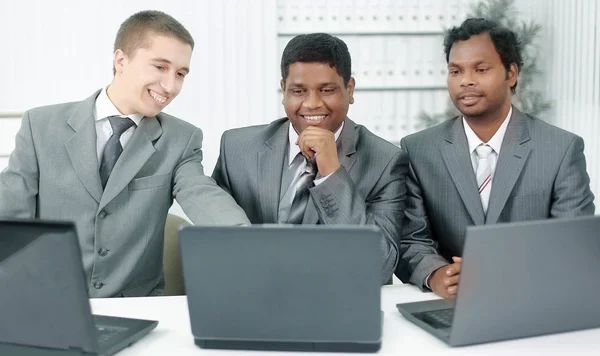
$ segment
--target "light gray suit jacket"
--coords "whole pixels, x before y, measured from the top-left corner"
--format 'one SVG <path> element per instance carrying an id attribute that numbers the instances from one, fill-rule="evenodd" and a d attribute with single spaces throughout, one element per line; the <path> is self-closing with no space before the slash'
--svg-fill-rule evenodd
<path id="1" fill-rule="evenodd" d="M 192 125 L 169 115 L 161 113 L 155 117 L 145 117 L 126 146 L 103 191 L 98 170 L 95 123 L 93 112 L 98 91 L 84 101 L 37 108 L 25 113 L 8 166 L 0 175 L 0 217 L 10 217 L 70 220 L 75 222 L 80 243 L 89 295 L 93 297 L 124 296 L 142 296 L 160 293 L 163 287 L 162 276 L 162 262 L 164 227 L 168 210 L 175 197 L 194 224 L 219 224 L 226 225 L 248 223 L 246 216 L 229 195 L 216 185 L 214 181 L 203 174 L 201 145 L 203 132 Z"/>
<path id="2" fill-rule="evenodd" d="M 410 282 L 424 289 L 425 278 L 436 269 L 448 264 L 452 256 L 461 256 L 467 226 L 581 215 L 590 215 L 594 213 L 594 197 L 590 190 L 584 154 L 584 142 L 580 137 L 522 113 L 513 106 L 513 114 L 503 141 L 493 180 L 487 214 L 484 214 L 472 165 L 462 119 L 458 117 L 431 128 L 405 137 L 400 144 L 408 153 L 410 160 L 410 168 L 407 180 L 408 193 L 407 206 L 401 239 L 398 243 L 401 254 L 395 274 L 404 282 Z"/>
<path id="3" fill-rule="evenodd" d="M 338 141 L 338 151 L 341 167 L 322 183 L 310 189 L 311 201 L 308 205 L 303 218 L 303 224 L 373 224 L 379 226 L 384 234 L 381 243 L 383 264 L 381 280 L 384 284 L 389 280 L 397 262 L 397 247 L 393 239 L 400 234 L 406 195 L 405 178 L 409 163 L 404 152 L 397 147 L 371 133 L 364 127 L 346 119 Z M 236 129 L 225 132 L 222 137 L 220 156 L 212 176 L 219 185 L 229 192 L 246 213 L 252 223 L 277 223 L 283 168 L 288 145 L 289 120 L 284 118 L 275 121 L 270 124 Z"/>

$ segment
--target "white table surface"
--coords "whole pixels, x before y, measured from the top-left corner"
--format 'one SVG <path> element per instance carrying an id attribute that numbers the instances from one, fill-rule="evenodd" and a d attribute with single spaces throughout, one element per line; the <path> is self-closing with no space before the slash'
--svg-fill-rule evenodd
<path id="1" fill-rule="evenodd" d="M 416 287 L 407 285 L 382 286 L 382 309 L 385 315 L 382 347 L 378 354 L 403 356 L 404 355 L 529 355 L 600 355 L 600 328 L 507 341 L 456 348 L 452 348 L 405 319 L 396 310 L 395 303 L 435 299 L 432 293 L 421 293 Z M 332 353 L 256 351 L 222 350 L 203 349 L 196 346 L 191 333 L 186 296 L 171 297 L 123 298 L 91 299 L 92 311 L 97 314 L 156 320 L 160 321 L 157 328 L 141 340 L 126 349 L 119 352 L 117 356 L 140 355 L 249 355 L 301 355 L 305 356 L 318 355 L 343 355 L 339 353 Z"/>

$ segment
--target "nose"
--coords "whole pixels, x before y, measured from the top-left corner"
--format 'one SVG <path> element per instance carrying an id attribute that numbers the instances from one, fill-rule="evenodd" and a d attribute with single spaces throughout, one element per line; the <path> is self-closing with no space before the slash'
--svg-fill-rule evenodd
<path id="1" fill-rule="evenodd" d="M 303 107 L 307 108 L 305 109 L 312 110 L 317 109 L 323 106 L 323 102 L 321 97 L 318 92 L 313 91 L 309 91 L 303 102 Z"/>
<path id="2" fill-rule="evenodd" d="M 464 88 L 464 87 L 475 86 L 474 77 L 470 71 L 464 71 L 464 72 L 461 77 L 460 86 Z"/>
<path id="3" fill-rule="evenodd" d="M 178 84 L 177 82 L 176 75 L 167 74 L 162 78 L 161 83 L 161 87 L 169 94 L 174 94 L 177 92 L 177 88 Z"/>

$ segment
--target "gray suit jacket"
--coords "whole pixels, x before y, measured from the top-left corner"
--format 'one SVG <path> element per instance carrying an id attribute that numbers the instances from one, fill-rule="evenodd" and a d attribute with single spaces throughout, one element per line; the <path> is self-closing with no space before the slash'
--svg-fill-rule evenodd
<path id="1" fill-rule="evenodd" d="M 93 297 L 124 296 L 142 296 L 159 293 L 163 287 L 162 276 L 162 262 L 164 227 L 168 210 L 175 197 L 194 224 L 221 224 L 225 225 L 248 223 L 246 216 L 229 195 L 216 185 L 214 181 L 203 174 L 201 145 L 202 132 L 192 125 L 169 115 L 161 113 L 155 117 L 145 117 L 126 146 L 103 191 L 98 171 L 95 124 L 93 110 L 98 91 L 84 101 L 37 108 L 25 113 L 8 166 L 0 175 L 0 217 L 10 217 L 70 220 L 75 222 L 80 243 L 89 295 Z"/>
<path id="2" fill-rule="evenodd" d="M 407 158 L 403 151 L 373 134 L 364 127 L 347 119 L 338 140 L 338 151 L 341 167 L 322 183 L 310 189 L 311 201 L 308 205 L 303 218 L 303 224 L 373 224 L 380 227 L 384 236 L 381 242 L 383 267 L 381 279 L 382 283 L 388 282 L 397 262 L 397 247 L 394 240 L 400 233 L 406 194 L 405 178 L 408 167 Z M 277 223 L 283 167 L 287 153 L 289 122 L 286 117 L 275 121 L 270 124 L 236 129 L 225 132 L 222 137 L 220 156 L 212 176 L 219 185 L 229 192 L 246 213 L 253 224 Z"/>
<path id="3" fill-rule="evenodd" d="M 590 190 L 582 138 L 522 113 L 513 106 L 513 114 L 503 141 L 492 184 L 487 216 L 484 214 L 468 149 L 468 145 L 461 116 L 431 128 L 405 137 L 400 144 L 408 153 L 410 160 L 410 168 L 407 180 L 408 193 L 407 206 L 401 239 L 398 243 L 401 254 L 395 274 L 404 282 L 410 282 L 424 289 L 424 283 L 427 276 L 438 268 L 448 264 L 452 256 L 461 256 L 467 226 L 578 215 L 590 215 L 594 213 L 594 197 Z"/>

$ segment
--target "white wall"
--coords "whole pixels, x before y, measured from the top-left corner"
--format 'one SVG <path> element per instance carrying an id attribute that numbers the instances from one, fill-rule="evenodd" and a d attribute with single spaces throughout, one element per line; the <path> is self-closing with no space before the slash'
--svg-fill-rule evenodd
<path id="1" fill-rule="evenodd" d="M 544 119 L 558 126 L 581 136 L 585 141 L 585 153 L 587 161 L 588 172 L 591 178 L 591 187 L 596 197 L 596 215 L 600 213 L 600 139 L 600 0 L 516 0 L 516 4 L 520 10 L 522 18 L 533 20 L 543 26 L 538 62 L 544 74 L 538 81 L 538 86 L 552 103 L 553 107 Z"/>
<path id="2" fill-rule="evenodd" d="M 290 34 L 319 31 L 338 33 L 349 42 L 358 88 L 385 89 L 381 91 L 359 91 L 349 113 L 352 118 L 393 142 L 419 128 L 415 115 L 422 110 L 436 109 L 444 104 L 445 90 L 404 90 L 411 85 L 408 78 L 424 66 L 444 66 L 440 34 L 411 37 L 402 32 L 422 33 L 425 28 L 415 18 L 428 22 L 440 21 L 443 28 L 461 22 L 467 0 L 319 0 L 303 1 L 281 0 L 173 0 L 169 2 L 153 0 L 107 0 L 101 1 L 65 0 L 0 0 L 0 105 L 0 112 L 22 112 L 32 107 L 67 101 L 81 100 L 112 80 L 112 46 L 119 24 L 134 12 L 146 9 L 162 10 L 174 16 L 190 30 L 196 42 L 189 75 L 181 93 L 166 111 L 202 128 L 204 132 L 205 172 L 210 175 L 218 156 L 220 135 L 227 128 L 271 122 L 282 112 L 278 90 L 280 53 Z M 600 134 L 600 0 L 516 0 L 523 13 L 521 18 L 532 18 L 543 25 L 542 55 L 539 59 L 546 74 L 538 83 L 555 106 L 545 119 L 585 137 L 589 171 L 595 196 L 600 196 L 600 145 L 596 139 Z M 1 156 L 12 151 L 18 119 L 0 119 L 0 170 L 7 161 Z M 388 32 L 383 36 L 361 37 L 362 32 Z M 444 86 L 443 77 L 433 79 L 429 85 Z M 384 78 L 372 77 L 380 68 Z M 360 67 L 372 69 L 369 78 Z M 349 16 L 353 21 L 340 21 Z M 393 77 L 385 77 L 392 69 Z M 176 206 L 174 212 L 183 214 Z"/>

